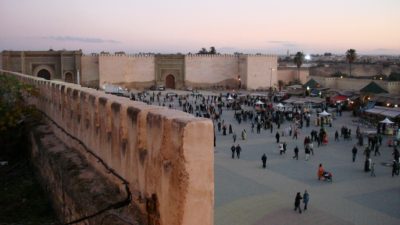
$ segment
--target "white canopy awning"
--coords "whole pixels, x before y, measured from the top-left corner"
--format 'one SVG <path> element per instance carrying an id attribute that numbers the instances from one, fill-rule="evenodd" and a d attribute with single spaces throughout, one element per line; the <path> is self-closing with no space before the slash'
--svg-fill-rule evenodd
<path id="1" fill-rule="evenodd" d="M 391 124 L 395 123 L 393 122 L 386 117 L 384 120 L 380 121 L 380 123 Z"/>
<path id="2" fill-rule="evenodd" d="M 285 106 L 281 103 L 278 103 L 276 106 L 280 108 Z"/>
<path id="3" fill-rule="evenodd" d="M 263 105 L 264 103 L 262 101 L 258 100 L 255 104 L 259 105 Z"/>
<path id="4" fill-rule="evenodd" d="M 321 116 L 327 116 L 332 115 L 324 110 L 324 111 L 318 114 Z"/>

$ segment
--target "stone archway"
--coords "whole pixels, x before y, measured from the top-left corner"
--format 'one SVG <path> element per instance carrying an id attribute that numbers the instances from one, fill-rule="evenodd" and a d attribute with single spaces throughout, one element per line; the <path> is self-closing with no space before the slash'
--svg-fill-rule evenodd
<path id="1" fill-rule="evenodd" d="M 175 89 L 175 77 L 171 74 L 170 74 L 166 76 L 165 81 L 165 86 L 166 88 Z"/>
<path id="2" fill-rule="evenodd" d="M 53 67 L 50 65 L 38 65 L 34 67 L 33 70 L 32 74 L 35 76 L 50 80 L 53 79 L 54 79 L 55 75 L 54 67 Z"/>
<path id="3" fill-rule="evenodd" d="M 66 74 L 65 72 L 65 82 L 71 83 L 75 83 L 74 82 L 73 76 L 71 72 L 67 72 Z"/>
<path id="4" fill-rule="evenodd" d="M 48 70 L 44 69 L 42 69 L 38 71 L 37 76 L 43 78 L 47 80 L 50 80 L 51 78 L 51 74 Z"/>

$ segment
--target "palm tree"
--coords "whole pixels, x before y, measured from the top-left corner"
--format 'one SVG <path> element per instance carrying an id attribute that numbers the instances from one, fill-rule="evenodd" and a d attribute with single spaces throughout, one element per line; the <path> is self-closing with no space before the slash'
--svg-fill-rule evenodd
<path id="1" fill-rule="evenodd" d="M 285 83 L 283 82 L 285 81 L 279 80 L 278 79 L 278 83 L 279 91 L 281 91 L 283 86 L 284 86 Z"/>
<path id="2" fill-rule="evenodd" d="M 349 74 L 350 78 L 352 76 L 351 74 L 352 66 L 351 68 L 352 63 L 356 60 L 357 56 L 356 51 L 355 49 L 348 49 L 346 52 L 346 58 L 349 64 Z"/>
<path id="3" fill-rule="evenodd" d="M 298 79 L 300 83 L 300 67 L 302 66 L 305 56 L 303 52 L 297 52 L 294 58 L 294 62 L 296 65 L 298 69 Z"/>

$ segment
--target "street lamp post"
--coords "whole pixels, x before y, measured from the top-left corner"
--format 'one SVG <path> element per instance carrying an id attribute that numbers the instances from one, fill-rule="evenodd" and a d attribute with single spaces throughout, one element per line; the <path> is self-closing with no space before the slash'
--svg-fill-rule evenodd
<path id="1" fill-rule="evenodd" d="M 270 68 L 270 86 L 269 84 L 271 91 L 272 89 L 272 74 L 275 69 L 274 68 Z"/>

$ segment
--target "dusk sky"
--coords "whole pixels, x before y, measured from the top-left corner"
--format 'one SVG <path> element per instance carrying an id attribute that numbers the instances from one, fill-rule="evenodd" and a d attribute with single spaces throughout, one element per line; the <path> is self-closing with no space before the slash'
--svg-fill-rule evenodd
<path id="1" fill-rule="evenodd" d="M 107 51 L 124 51 L 128 53 L 148 52 L 163 53 L 194 53 L 203 47 L 215 46 L 218 52 L 225 53 L 241 52 L 246 53 L 262 53 L 283 54 L 301 51 L 308 53 L 343 53 L 350 48 L 356 49 L 359 54 L 400 54 L 400 0 L 335 0 L 331 1 L 317 0 L 279 0 L 275 1 L 259 0 L 99 0 L 0 0 L 0 50 L 32 50 L 65 49 L 69 50 L 82 49 L 84 53 Z"/>

